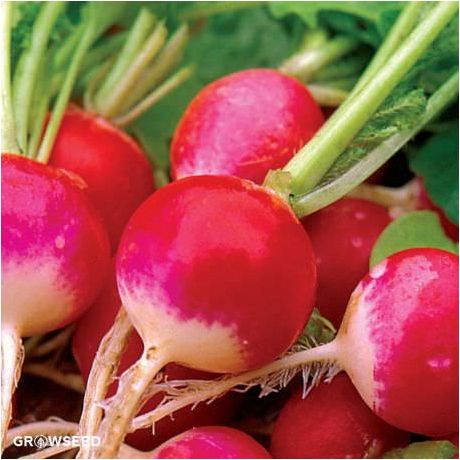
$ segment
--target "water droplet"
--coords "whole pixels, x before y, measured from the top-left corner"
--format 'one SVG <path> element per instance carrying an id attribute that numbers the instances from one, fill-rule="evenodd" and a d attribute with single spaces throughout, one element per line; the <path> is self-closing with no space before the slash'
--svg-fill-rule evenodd
<path id="1" fill-rule="evenodd" d="M 64 237 L 60 235 L 61 236 L 56 237 L 55 241 L 55 245 L 58 249 L 62 249 L 65 245 L 65 241 Z"/>

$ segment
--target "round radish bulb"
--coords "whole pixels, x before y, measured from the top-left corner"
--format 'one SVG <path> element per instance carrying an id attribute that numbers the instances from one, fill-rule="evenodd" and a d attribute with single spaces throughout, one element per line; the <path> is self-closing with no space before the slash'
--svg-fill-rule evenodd
<path id="1" fill-rule="evenodd" d="M 272 458 L 266 449 L 245 433 L 235 429 L 221 426 L 209 426 L 207 427 L 195 428 L 185 432 L 171 439 L 160 446 L 156 450 L 152 452 L 152 458 L 163 459 L 173 458 L 178 459 L 231 459 Z"/>
<path id="2" fill-rule="evenodd" d="M 344 198 L 301 220 L 311 240 L 316 259 L 318 278 L 318 288 L 316 305 L 324 316 L 330 320 L 336 327 L 340 325 L 350 296 L 357 284 L 368 271 L 370 254 L 375 243 L 381 232 L 391 221 L 387 208 L 367 200 L 353 198 Z"/>
<path id="3" fill-rule="evenodd" d="M 117 279 L 120 296 L 128 314 L 144 343 L 144 352 L 140 360 L 127 371 L 101 425 L 101 442 L 100 457 L 109 457 L 116 453 L 129 423 L 136 412 L 143 393 L 159 369 L 171 362 L 210 372 L 239 372 L 268 363 L 288 349 L 300 334 L 312 310 L 316 285 L 316 275 L 314 257 L 308 237 L 290 208 L 276 194 L 245 180 L 227 176 L 194 176 L 167 185 L 154 194 L 134 213 L 123 234 L 117 256 Z"/>
<path id="4" fill-rule="evenodd" d="M 64 115 L 52 152 L 49 164 L 72 171 L 82 177 L 88 185 L 87 191 L 92 201 L 101 214 L 108 232 L 113 252 L 115 251 L 124 227 L 135 210 L 154 190 L 153 175 L 152 168 L 144 153 L 136 142 L 124 132 L 101 117 L 87 112 L 75 106 L 70 106 Z"/>
<path id="5" fill-rule="evenodd" d="M 316 132 L 324 122 L 323 114 L 305 86 L 292 78 L 270 69 L 253 69 L 237 72 L 219 79 L 205 87 L 190 103 L 175 132 L 171 148 L 172 177 L 177 179 L 192 175 L 209 174 L 234 175 L 261 184 L 269 170 L 283 167 L 288 161 Z"/>
<path id="6" fill-rule="evenodd" d="M 427 192 L 422 179 L 416 178 L 419 186 L 417 190 L 418 192 L 419 207 L 422 209 L 426 209 L 434 211 L 438 214 L 441 224 L 445 232 L 448 237 L 455 241 L 459 241 L 459 230 L 458 226 L 449 220 L 444 211 L 431 200 Z"/>
<path id="7" fill-rule="evenodd" d="M 82 313 L 95 299 L 103 286 L 109 266 L 109 244 L 107 235 L 99 216 L 92 207 L 84 191 L 85 183 L 61 170 L 16 155 L 2 154 L 1 164 L 2 190 L 2 439 L 8 425 L 11 412 L 11 396 L 16 386 L 23 357 L 21 337 L 42 334 L 67 325 Z"/>
<path id="8" fill-rule="evenodd" d="M 85 185 L 82 181 L 58 169 L 38 163 L 17 155 L 2 154 L 2 325 L 12 325 L 22 337 L 45 333 L 64 326 L 71 322 L 91 305 L 103 287 L 109 267 L 109 247 L 106 232 L 97 213 L 92 208 L 84 192 Z"/>
<path id="9" fill-rule="evenodd" d="M 188 407 L 178 411 L 174 414 L 174 418 L 166 417 L 155 424 L 155 435 L 150 428 L 144 429 L 128 434 L 125 441 L 129 444 L 141 450 L 150 450 L 179 433 L 193 427 L 218 423 L 225 423 L 231 420 L 239 406 L 240 394 L 236 393 L 231 393 L 209 404 L 201 404 L 192 410 Z M 72 341 L 72 351 L 84 380 L 87 382 L 100 342 L 112 325 L 120 307 L 121 303 L 116 286 L 115 274 L 113 269 L 112 274 L 101 295 L 92 307 L 79 320 Z M 139 335 L 133 332 L 121 359 L 118 375 L 120 375 L 142 356 L 143 345 Z M 168 380 L 182 380 L 216 378 L 213 374 L 194 370 L 173 364 L 168 364 L 164 370 Z M 164 395 L 160 393 L 152 397 L 143 407 L 139 413 L 143 413 L 153 410 L 161 401 Z M 113 382 L 107 396 L 115 394 L 117 386 L 117 382 Z"/>
<path id="10" fill-rule="evenodd" d="M 378 458 L 385 452 L 391 448 L 404 446 L 409 443 L 409 435 L 389 425 L 373 413 L 364 403 L 346 374 L 340 374 L 329 384 L 322 384 L 313 390 L 306 398 L 302 400 L 302 393 L 301 389 L 292 395 L 282 410 L 276 422 L 271 441 L 270 451 L 275 458 Z"/>
<path id="11" fill-rule="evenodd" d="M 289 207 L 274 194 L 247 181 L 225 176 L 195 176 L 168 185 L 149 198 L 136 212 L 124 232 L 117 258 L 117 276 L 120 296 L 134 325 L 142 337 L 146 347 L 160 350 L 167 359 L 195 368 L 212 372 L 239 372 L 268 363 L 289 348 L 301 332 L 313 306 L 316 283 L 315 262 L 308 237 Z"/>
<path id="12" fill-rule="evenodd" d="M 458 256 L 438 249 L 419 248 L 403 251 L 393 255 L 374 267 L 358 286 L 352 296 L 336 340 L 340 362 L 351 378 L 366 403 L 382 418 L 389 423 L 404 430 L 431 436 L 438 436 L 458 431 Z"/>

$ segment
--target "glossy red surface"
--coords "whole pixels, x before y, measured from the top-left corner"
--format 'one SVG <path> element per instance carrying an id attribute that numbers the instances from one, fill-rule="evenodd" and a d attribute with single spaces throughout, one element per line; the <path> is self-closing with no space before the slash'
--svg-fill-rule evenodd
<path id="1" fill-rule="evenodd" d="M 323 315 L 339 327 L 351 294 L 358 283 L 367 273 L 369 269 L 369 260 L 372 249 L 379 235 L 390 222 L 390 217 L 386 208 L 378 204 L 366 200 L 354 198 L 344 198 L 302 219 L 302 223 L 310 238 L 316 259 L 318 278 L 317 306 Z"/>
<path id="2" fill-rule="evenodd" d="M 101 214 L 109 234 L 113 253 L 116 248 L 124 227 L 134 211 L 154 190 L 153 173 L 152 168 L 145 154 L 134 140 L 126 134 L 99 116 L 91 114 L 75 106 L 70 106 L 64 116 L 54 145 L 49 163 L 57 167 L 64 168 L 77 174 L 83 178 L 88 185 L 88 193 L 91 199 Z"/>
<path id="3" fill-rule="evenodd" d="M 252 438 L 243 432 L 232 428 L 216 426 L 209 426 L 207 427 L 195 428 L 179 435 L 160 446 L 153 453 L 152 458 L 198 459 L 238 459 L 261 458 L 271 458 L 270 454 L 259 444 Z"/>
<path id="4" fill-rule="evenodd" d="M 390 257 L 383 262 L 361 283 L 364 293 L 358 301 L 367 307 L 366 323 L 374 356 L 375 399 L 373 405 L 376 413 L 388 422 L 405 430 L 430 436 L 439 436 L 458 431 L 458 379 L 459 375 L 458 334 L 458 256 L 441 250 L 424 248 L 403 251 Z"/>
<path id="5" fill-rule="evenodd" d="M 171 148 L 172 176 L 176 179 L 192 175 L 207 174 L 219 174 L 232 175 L 251 180 L 260 184 L 269 170 L 282 167 L 315 133 L 324 122 L 323 114 L 306 87 L 294 79 L 271 69 L 252 69 L 230 74 L 208 85 L 193 99 L 183 116 L 175 132 Z"/>
<path id="6" fill-rule="evenodd" d="M 144 332 L 153 338 L 169 333 L 153 320 L 159 314 L 166 315 L 178 325 L 194 320 L 200 321 L 200 334 L 206 334 L 206 328 L 219 326 L 235 332 L 236 348 L 227 351 L 242 360 L 237 369 L 229 369 L 226 362 L 220 363 L 221 369 L 203 369 L 215 372 L 233 372 L 256 367 L 269 362 L 289 348 L 300 333 L 312 310 L 316 285 L 316 272 L 313 254 L 308 237 L 289 207 L 275 195 L 248 181 L 226 176 L 195 176 L 174 182 L 160 189 L 139 208 L 130 221 L 122 238 L 117 258 L 117 278 L 122 300 L 138 329 L 145 328 L 145 318 L 151 318 L 152 328 Z M 176 334 L 173 340 L 176 347 L 187 351 L 193 346 L 190 337 Z M 187 362 L 183 356 L 170 356 L 171 360 L 195 367 L 195 363 Z M 201 349 L 201 354 L 214 353 L 215 343 L 211 343 L 212 350 Z"/>
<path id="7" fill-rule="evenodd" d="M 241 395 L 237 393 L 230 393 L 225 396 L 217 399 L 211 404 L 200 404 L 194 409 L 187 407 L 174 413 L 174 418 L 166 417 L 155 424 L 155 436 L 150 429 L 143 429 L 127 435 L 125 442 L 141 450 L 150 450 L 172 437 L 192 427 L 227 422 L 234 416 L 239 407 Z M 72 341 L 72 351 L 83 377 L 87 381 L 100 341 L 111 326 L 120 307 L 121 303 L 116 287 L 116 283 L 114 271 L 101 296 L 78 322 Z M 142 341 L 137 333 L 133 332 L 123 355 L 118 373 L 119 376 L 140 357 L 143 349 Z M 168 380 L 215 378 L 215 375 L 190 369 L 174 364 L 168 364 L 164 370 Z M 164 396 L 161 392 L 150 399 L 139 413 L 144 413 L 154 409 Z M 114 394 L 118 385 L 114 381 L 109 391 L 109 395 Z"/>
<path id="8" fill-rule="evenodd" d="M 109 267 L 109 245 L 107 235 L 99 216 L 90 203 L 84 191 L 85 185 L 79 178 L 73 177 L 59 169 L 30 160 L 18 155 L 2 154 L 2 302 L 3 323 L 11 322 L 25 336 L 44 333 L 69 323 L 90 306 L 100 292 L 105 282 Z M 46 305 L 47 300 L 58 298 L 64 303 L 55 305 Z M 48 277 L 40 277 L 40 271 L 47 273 Z M 19 296 L 26 291 L 31 295 Z M 49 313 L 44 316 L 43 308 Z M 20 304 L 26 298 L 27 304 Z M 12 299 L 12 305 L 7 299 Z M 23 274 L 28 273 L 27 279 Z"/>
<path id="9" fill-rule="evenodd" d="M 303 400 L 301 389 L 294 393 L 283 408 L 276 422 L 271 441 L 271 453 L 276 458 L 378 458 L 389 449 L 406 445 L 409 441 L 408 434 L 386 423 L 372 412 L 361 398 L 346 374 L 340 373 L 330 384 L 324 383 L 313 389 L 307 397 Z"/>

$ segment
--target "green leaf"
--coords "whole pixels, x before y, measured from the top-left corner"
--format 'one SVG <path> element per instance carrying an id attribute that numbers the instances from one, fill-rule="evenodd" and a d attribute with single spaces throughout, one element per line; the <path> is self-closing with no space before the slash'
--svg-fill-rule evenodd
<path id="1" fill-rule="evenodd" d="M 448 441 L 425 441 L 423 442 L 419 442 L 413 443 L 404 448 L 397 448 L 385 453 L 382 458 L 387 459 L 449 459 L 454 458 L 457 451 L 455 445 Z"/>
<path id="2" fill-rule="evenodd" d="M 371 151 L 381 143 L 398 132 L 404 130 L 409 130 L 417 125 L 426 107 L 427 100 L 422 89 L 418 89 L 408 90 L 405 86 L 391 94 L 378 110 L 361 130 L 343 153 L 339 157 L 322 179 L 316 188 L 320 188 L 333 181 L 366 156 Z"/>
<path id="3" fill-rule="evenodd" d="M 457 125 L 431 137 L 420 150 L 411 156 L 409 164 L 414 173 L 423 178 L 425 187 L 432 201 L 444 210 L 449 219 L 458 224 L 459 193 L 458 186 L 459 181 L 458 160 L 459 145 L 458 134 L 458 123 Z"/>
<path id="4" fill-rule="evenodd" d="M 287 2 L 270 2 L 269 7 L 274 16 L 281 17 L 293 14 L 298 16 L 310 27 L 328 26 L 336 31 L 348 34 L 362 41 L 375 47 L 379 45 L 401 10 L 405 2 L 345 2 L 341 1 L 319 2 L 315 1 L 307 2 L 285 1 Z"/>
<path id="5" fill-rule="evenodd" d="M 437 214 L 431 211 L 416 211 L 403 215 L 388 225 L 378 238 L 373 248 L 370 259 L 370 267 L 374 266 L 389 256 L 395 253 L 406 249 L 424 247 L 441 249 L 458 254 L 458 248 L 444 233 Z"/>

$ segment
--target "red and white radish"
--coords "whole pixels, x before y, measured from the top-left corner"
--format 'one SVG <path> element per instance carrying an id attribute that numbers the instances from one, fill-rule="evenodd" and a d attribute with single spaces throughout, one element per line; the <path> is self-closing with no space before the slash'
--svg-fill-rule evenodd
<path id="1" fill-rule="evenodd" d="M 270 452 L 276 458 L 380 458 L 383 453 L 395 447 L 403 447 L 409 443 L 409 434 L 389 425 L 377 416 L 368 408 L 359 395 L 348 377 L 344 374 L 340 374 L 329 384 L 324 383 L 313 389 L 304 400 L 301 388 L 293 394 L 283 408 L 275 424 L 271 440 Z"/>
<path id="2" fill-rule="evenodd" d="M 109 234 L 112 250 L 115 251 L 124 227 L 136 208 L 154 191 L 153 170 L 145 154 L 133 138 L 96 114 L 90 113 L 75 106 L 70 106 L 65 113 L 50 157 L 49 164 L 74 172 L 83 178 L 88 185 L 87 192 L 91 200 L 100 213 Z"/>
<path id="3" fill-rule="evenodd" d="M 161 443 L 182 432 L 192 427 L 229 422 L 239 407 L 240 395 L 236 393 L 231 393 L 209 404 L 201 405 L 193 409 L 186 408 L 174 414 L 174 418 L 165 418 L 155 425 L 154 435 L 151 429 L 144 429 L 128 434 L 125 441 L 136 448 L 146 451 L 152 449 Z M 116 285 L 115 273 L 113 268 L 112 274 L 101 295 L 88 311 L 78 321 L 72 341 L 72 351 L 84 380 L 87 381 L 101 340 L 111 327 L 121 304 Z M 118 376 L 137 361 L 142 354 L 143 344 L 138 334 L 133 332 L 122 355 L 118 371 Z M 216 378 L 214 374 L 206 373 L 187 368 L 174 364 L 168 364 L 163 371 L 167 380 L 202 379 Z M 154 409 L 163 399 L 164 393 L 159 393 L 149 399 L 140 412 L 141 414 Z M 117 385 L 115 381 L 111 386 L 107 396 L 113 395 L 116 391 Z"/>
<path id="4" fill-rule="evenodd" d="M 236 386 L 272 381 L 280 372 L 283 376 L 287 370 L 306 366 L 313 363 L 333 363 L 347 372 L 356 388 L 368 406 L 386 422 L 403 430 L 431 436 L 443 436 L 458 431 L 458 256 L 440 249 L 418 248 L 398 252 L 374 267 L 353 292 L 336 339 L 324 345 L 291 354 L 259 369 L 208 384 L 203 384 L 199 389 L 195 386 L 157 411 L 141 417 L 132 424 L 134 429 L 154 422 L 184 406 L 213 398 Z"/>
<path id="5" fill-rule="evenodd" d="M 337 327 L 340 325 L 350 296 L 357 284 L 368 271 L 370 254 L 375 242 L 382 231 L 391 221 L 387 208 L 367 200 L 352 198 L 344 198 L 332 204 L 301 220 L 311 240 L 316 259 L 318 278 L 318 289 L 316 305 L 320 312 Z"/>
<path id="6" fill-rule="evenodd" d="M 2 154 L 2 357 L 2 436 L 9 422 L 11 394 L 14 390 L 19 376 L 22 357 L 21 337 L 45 333 L 64 326 L 74 320 L 95 300 L 103 285 L 109 266 L 109 245 L 107 235 L 99 216 L 92 208 L 84 191 L 85 185 L 81 180 L 55 168 L 35 162 L 17 155 Z"/>
<path id="7" fill-rule="evenodd" d="M 195 176 L 172 183 L 152 195 L 135 213 L 125 229 L 117 256 L 117 280 L 121 299 L 133 324 L 142 338 L 145 348 L 141 359 L 122 376 L 117 394 L 110 403 L 100 429 L 102 435 L 101 448 L 96 454 L 102 458 L 117 452 L 129 422 L 138 410 L 141 396 L 159 369 L 171 362 L 210 372 L 240 372 L 266 364 L 287 350 L 301 332 L 312 310 L 316 286 L 316 270 L 310 242 L 300 223 L 287 205 L 275 194 L 248 181 L 226 176 Z"/>
<path id="8" fill-rule="evenodd" d="M 221 426 L 206 426 L 208 427 L 195 428 L 176 436 L 163 444 L 153 451 L 150 458 L 163 459 L 229 459 L 272 458 L 265 448 L 248 435 L 241 431 L 232 428 Z"/>
<path id="9" fill-rule="evenodd" d="M 268 69 L 252 69 L 234 73 L 217 80 L 207 86 L 193 99 L 183 116 L 175 132 L 171 148 L 172 177 L 177 179 L 192 175 L 209 174 L 234 175 L 261 184 L 269 170 L 283 167 L 292 156 L 312 137 L 324 122 L 323 114 L 306 87 L 294 79 L 274 70 Z"/>

